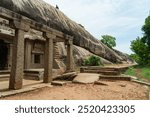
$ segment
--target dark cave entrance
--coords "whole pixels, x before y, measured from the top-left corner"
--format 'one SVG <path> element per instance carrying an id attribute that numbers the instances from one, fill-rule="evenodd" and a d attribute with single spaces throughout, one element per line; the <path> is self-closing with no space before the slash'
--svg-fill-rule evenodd
<path id="1" fill-rule="evenodd" d="M 4 43 L 4 40 L 0 40 L 0 70 L 6 70 L 8 66 L 8 45 L 5 41 Z"/>

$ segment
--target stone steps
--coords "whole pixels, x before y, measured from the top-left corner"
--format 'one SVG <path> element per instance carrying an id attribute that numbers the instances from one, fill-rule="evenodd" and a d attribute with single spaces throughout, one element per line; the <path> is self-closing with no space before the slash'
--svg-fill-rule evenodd
<path id="1" fill-rule="evenodd" d="M 10 70 L 2 70 L 1 72 L 0 70 L 0 75 L 10 74 Z"/>
<path id="2" fill-rule="evenodd" d="M 27 69 L 29 70 L 24 70 L 24 75 L 26 79 L 39 80 L 43 79 L 44 75 L 44 69 Z"/>
<path id="3" fill-rule="evenodd" d="M 96 68 L 98 67 L 91 67 L 93 68 L 89 67 L 87 68 L 85 67 L 81 67 L 80 70 L 81 73 L 90 73 L 88 72 L 93 73 L 101 73 L 105 72 L 104 75 L 106 72 L 106 76 L 108 72 L 108 74 L 111 73 L 113 73 L 110 75 L 115 75 L 119 74 L 121 70 L 117 68 L 108 68 L 102 67 Z"/>
<path id="4" fill-rule="evenodd" d="M 119 75 L 121 73 L 117 71 L 113 71 L 99 70 L 85 70 L 80 73 L 97 73 L 105 75 Z"/>
<path id="5" fill-rule="evenodd" d="M 121 72 L 113 71 L 101 71 L 98 73 L 105 75 L 119 75 L 120 73 Z"/>
<path id="6" fill-rule="evenodd" d="M 130 76 L 118 75 L 114 76 L 116 75 L 111 76 L 109 75 L 100 75 L 99 78 L 99 80 L 118 80 L 131 81 L 131 77 Z"/>
<path id="7" fill-rule="evenodd" d="M 96 73 L 100 74 L 99 79 L 102 80 L 120 80 L 131 81 L 131 77 L 129 76 L 121 75 L 121 73 L 125 71 L 128 67 L 115 67 L 117 68 L 113 67 L 108 67 L 94 66 L 89 66 L 87 67 L 81 67 L 80 70 L 81 73 Z"/>
<path id="8" fill-rule="evenodd" d="M 91 70 L 117 70 L 118 68 L 113 67 L 109 67 L 97 66 L 88 66 L 86 67 L 82 67 L 80 68 Z"/>
<path id="9" fill-rule="evenodd" d="M 127 70 L 129 68 L 127 67 L 108 67 L 94 66 L 90 66 L 86 67 L 82 67 L 80 68 L 80 72 L 88 70 L 94 70 L 107 71 L 114 71 L 123 72 Z"/>
<path id="10" fill-rule="evenodd" d="M 10 74 L 2 74 L 4 75 L 0 75 L 0 81 L 5 81 L 9 80 L 10 76 Z"/>
<path id="11" fill-rule="evenodd" d="M 9 78 L 10 76 L 10 74 L 2 74 L 4 75 L 0 75 L 0 78 Z"/>

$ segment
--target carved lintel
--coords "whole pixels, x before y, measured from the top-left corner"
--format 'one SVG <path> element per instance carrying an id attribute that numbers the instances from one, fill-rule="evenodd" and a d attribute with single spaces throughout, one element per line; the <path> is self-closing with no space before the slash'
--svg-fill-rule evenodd
<path id="1" fill-rule="evenodd" d="M 49 39 L 55 39 L 56 37 L 57 36 L 53 34 L 50 32 L 44 32 L 43 35 L 44 38 Z"/>
<path id="2" fill-rule="evenodd" d="M 14 20 L 10 22 L 10 26 L 15 29 L 19 29 L 24 31 L 27 32 L 30 30 L 30 25 L 21 20 L 20 21 Z"/>

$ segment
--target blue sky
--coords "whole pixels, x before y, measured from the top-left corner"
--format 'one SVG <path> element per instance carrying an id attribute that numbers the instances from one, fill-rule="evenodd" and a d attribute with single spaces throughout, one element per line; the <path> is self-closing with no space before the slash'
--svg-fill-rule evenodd
<path id="1" fill-rule="evenodd" d="M 105 35 L 106 34 L 114 36 L 117 40 L 116 41 L 117 45 L 116 49 L 129 54 L 131 53 L 130 46 L 130 42 L 135 39 L 136 39 L 137 36 L 142 36 L 142 33 L 141 28 L 144 23 L 145 18 L 149 15 L 150 7 L 150 0 L 43 0 L 50 4 L 54 6 L 58 5 L 60 10 L 63 12 L 70 18 L 78 23 L 82 24 L 92 35 L 99 39 L 101 38 L 101 35 Z"/>

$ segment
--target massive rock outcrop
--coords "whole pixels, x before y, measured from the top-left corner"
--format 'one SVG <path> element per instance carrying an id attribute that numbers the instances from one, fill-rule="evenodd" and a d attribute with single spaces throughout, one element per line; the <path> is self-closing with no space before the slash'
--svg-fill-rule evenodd
<path id="1" fill-rule="evenodd" d="M 46 25 L 52 28 L 56 29 L 65 33 L 73 36 L 74 38 L 73 42 L 75 46 L 74 49 L 74 51 L 76 51 L 80 49 L 80 48 L 81 47 L 89 51 L 89 53 L 94 54 L 103 58 L 105 58 L 103 60 L 108 62 L 109 61 L 113 63 L 117 63 L 123 61 L 125 61 L 123 57 L 118 54 L 114 51 L 103 44 L 98 40 L 94 37 L 80 25 L 70 19 L 59 10 L 43 1 L 44 0 L 0 0 L 0 6 L 10 10 L 27 17 L 38 22 L 39 23 Z M 78 51 L 77 54 L 80 55 L 80 51 Z M 78 47 L 76 46 L 80 46 L 80 47 Z"/>

